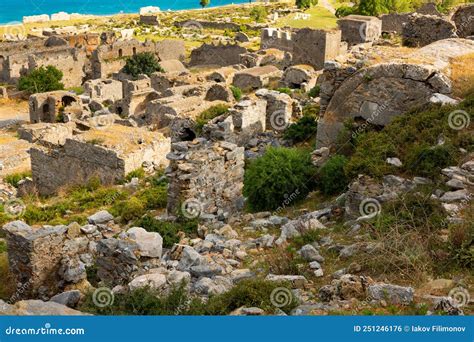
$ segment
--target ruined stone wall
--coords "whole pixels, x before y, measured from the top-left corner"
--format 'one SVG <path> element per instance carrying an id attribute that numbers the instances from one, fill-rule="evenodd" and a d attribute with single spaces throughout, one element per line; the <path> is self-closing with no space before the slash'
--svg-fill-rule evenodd
<path id="1" fill-rule="evenodd" d="M 341 42 L 341 31 L 339 30 L 330 31 L 306 29 L 300 29 L 293 36 L 294 45 L 293 54 L 293 64 L 308 64 L 312 66 L 317 70 L 322 69 L 325 61 L 334 60 L 339 54 Z"/>
<path id="2" fill-rule="evenodd" d="M 40 52 L 29 56 L 29 68 L 30 70 L 44 66 L 45 67 L 51 65 L 62 71 L 63 75 L 62 82 L 66 88 L 81 86 L 86 75 L 85 71 L 86 67 L 87 59 L 86 53 L 84 49 L 71 48 L 67 47 L 68 48 L 59 48 L 49 51 Z"/>
<path id="3" fill-rule="evenodd" d="M 456 10 L 451 19 L 455 23 L 458 36 L 462 38 L 466 38 L 474 35 L 474 4 L 469 5 L 460 7 Z"/>
<path id="4" fill-rule="evenodd" d="M 99 177 L 103 184 L 113 184 L 122 179 L 130 172 L 139 168 L 146 162 L 157 165 L 166 165 L 165 155 L 169 150 L 170 140 L 157 133 L 155 141 L 135 146 L 129 151 L 121 151 L 88 142 L 75 139 L 66 139 L 64 146 L 49 150 L 39 147 L 30 149 L 33 180 L 39 193 L 45 195 L 53 194 L 65 187 L 78 184 L 83 184 L 93 177 Z M 123 139 L 117 138 L 123 142 L 134 137 L 124 136 Z M 138 139 L 141 133 L 130 130 L 130 134 L 136 134 Z"/>
<path id="5" fill-rule="evenodd" d="M 60 226 L 50 227 L 39 230 L 34 229 L 22 222 L 14 221 L 4 226 L 8 241 L 8 249 L 9 265 L 11 272 L 15 278 L 17 286 L 17 296 L 16 300 L 23 298 L 29 298 L 54 295 L 60 286 L 59 279 L 57 275 L 60 265 L 60 261 L 63 256 L 62 251 L 65 239 L 66 226 Z"/>
<path id="6" fill-rule="evenodd" d="M 381 20 L 375 17 L 358 15 L 349 15 L 338 20 L 338 24 L 341 31 L 341 39 L 351 45 L 369 42 L 373 42 L 379 38 L 382 32 L 382 24 Z"/>
<path id="7" fill-rule="evenodd" d="M 382 22 L 382 32 L 395 33 L 401 34 L 403 27 L 403 26 L 409 19 L 409 15 L 410 17 L 411 13 L 392 13 L 388 14 L 384 14 L 380 16 L 380 18 Z"/>
<path id="8" fill-rule="evenodd" d="M 238 45 L 220 45 L 204 44 L 198 48 L 194 49 L 191 54 L 190 66 L 207 65 L 211 65 L 226 66 L 230 65 L 239 64 L 240 60 L 240 55 L 246 53 L 247 51 L 245 48 Z"/>
<path id="9" fill-rule="evenodd" d="M 278 29 L 272 28 L 264 28 L 261 32 L 261 46 L 260 44 L 261 49 L 265 49 L 274 48 L 284 51 L 293 52 L 293 46 L 292 33 L 289 31 L 283 31 Z"/>
<path id="10" fill-rule="evenodd" d="M 403 26 L 402 33 L 402 40 L 404 45 L 414 47 L 419 47 L 424 46 L 439 40 L 457 37 L 456 28 L 453 22 L 437 16 L 429 15 L 422 15 L 414 13 L 410 16 L 407 23 Z"/>
<path id="11" fill-rule="evenodd" d="M 182 210 L 184 215 L 192 214 L 195 218 L 200 215 L 218 215 L 222 217 L 227 217 L 232 213 L 243 208 L 243 198 L 242 194 L 244 170 L 244 148 L 228 142 L 212 142 L 202 139 L 197 139 L 191 142 L 181 142 L 172 144 L 171 152 L 168 156 L 171 165 L 167 170 L 167 176 L 169 180 L 168 197 L 168 213 L 174 214 Z"/>
<path id="12" fill-rule="evenodd" d="M 166 60 L 173 59 L 182 60 L 184 59 L 185 51 L 184 42 L 173 40 L 165 40 L 155 43 L 150 41 L 142 42 L 132 39 L 130 40 L 126 40 L 116 41 L 112 44 L 99 46 L 95 52 L 93 53 L 91 58 L 93 78 L 106 78 L 107 76 L 120 71 L 125 64 L 125 59 L 138 53 L 149 52 L 156 54 L 159 60 Z"/>

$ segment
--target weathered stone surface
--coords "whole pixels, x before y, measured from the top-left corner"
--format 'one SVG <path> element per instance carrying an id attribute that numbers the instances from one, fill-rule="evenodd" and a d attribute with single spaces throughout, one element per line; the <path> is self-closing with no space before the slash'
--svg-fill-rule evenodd
<path id="1" fill-rule="evenodd" d="M 227 66 L 230 65 L 238 64 L 240 60 L 240 55 L 248 51 L 245 48 L 238 45 L 221 45 L 203 44 L 202 46 L 193 50 L 191 54 L 190 66 L 207 65 Z"/>
<path id="2" fill-rule="evenodd" d="M 469 5 L 461 6 L 457 8 L 451 19 L 455 23 L 456 27 L 456 31 L 457 35 L 461 38 L 466 38 L 474 35 L 474 4 Z"/>
<path id="3" fill-rule="evenodd" d="M 0 315 L 27 316 L 58 316 L 65 315 L 72 316 L 85 315 L 89 315 L 79 311 L 71 309 L 66 306 L 52 301 L 46 302 L 39 300 L 28 300 L 20 301 L 12 305 L 6 304 L 4 301 L 0 300 Z"/>
<path id="4" fill-rule="evenodd" d="M 162 252 L 162 248 L 163 240 L 160 234 L 152 232 L 148 232 L 144 229 L 139 227 L 133 227 L 126 232 L 130 240 L 134 241 L 139 247 L 140 255 L 143 256 L 155 258 L 161 258 Z"/>
<path id="5" fill-rule="evenodd" d="M 107 284 L 118 285 L 124 285 L 130 282 L 133 278 L 133 274 L 137 271 L 140 264 L 139 257 L 139 247 L 136 243 L 129 241 L 125 241 L 111 238 L 98 241 L 97 246 L 97 276 Z"/>
<path id="6" fill-rule="evenodd" d="M 50 301 L 53 302 L 72 308 L 75 308 L 82 296 L 81 292 L 77 290 L 70 290 L 72 291 L 67 291 L 56 295 L 51 298 Z"/>
<path id="7" fill-rule="evenodd" d="M 417 47 L 427 45 L 438 40 L 457 37 L 455 25 L 451 22 L 438 16 L 426 15 L 412 14 L 407 22 L 403 27 L 402 31 L 403 43 L 404 45 Z"/>
<path id="8" fill-rule="evenodd" d="M 404 287 L 396 285 L 379 283 L 379 284 L 370 285 L 368 288 L 368 296 L 373 299 L 378 300 L 384 300 L 392 304 L 410 304 L 413 300 L 414 292 L 413 288 L 409 287 Z"/>
<path id="9" fill-rule="evenodd" d="M 236 73 L 233 78 L 233 84 L 234 86 L 244 90 L 253 89 L 257 89 L 265 87 L 273 80 L 278 80 L 281 76 L 281 71 L 274 66 L 268 65 L 267 66 L 257 67 L 252 68 L 241 71 Z"/>
<path id="10" fill-rule="evenodd" d="M 166 283 L 166 276 L 162 274 L 154 273 L 150 274 L 143 275 L 133 279 L 128 285 L 130 290 L 132 291 L 143 288 L 148 287 L 153 290 L 158 290 L 163 287 Z"/>
<path id="11" fill-rule="evenodd" d="M 57 291 L 60 285 L 59 271 L 67 229 L 67 226 L 44 227 L 39 229 L 35 229 L 20 221 L 15 221 L 5 225 L 3 228 L 7 235 L 7 240 L 9 263 L 11 273 L 15 276 L 18 289 L 17 295 L 21 298 L 27 298 L 31 296 L 47 296 L 54 295 Z"/>
<path id="12" fill-rule="evenodd" d="M 382 30 L 382 24 L 381 20 L 375 17 L 358 15 L 349 15 L 338 20 L 338 25 L 341 31 L 341 39 L 351 45 L 375 41 L 381 36 Z"/>

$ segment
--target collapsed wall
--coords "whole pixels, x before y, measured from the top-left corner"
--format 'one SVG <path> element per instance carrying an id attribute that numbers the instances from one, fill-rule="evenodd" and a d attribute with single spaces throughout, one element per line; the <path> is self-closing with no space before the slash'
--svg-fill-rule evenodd
<path id="1" fill-rule="evenodd" d="M 102 184 L 113 184 L 121 180 L 129 173 L 147 164 L 159 168 L 167 165 L 166 155 L 170 147 L 170 139 L 165 137 L 160 133 L 149 132 L 145 129 L 114 125 L 100 129 L 91 130 L 75 137 L 66 139 L 64 145 L 46 149 L 40 145 L 30 149 L 32 174 L 35 185 L 39 193 L 43 195 L 53 194 L 66 187 L 85 183 L 93 177 L 98 177 Z"/>
<path id="2" fill-rule="evenodd" d="M 244 170 L 244 148 L 228 142 L 211 142 L 204 139 L 197 139 L 193 141 L 173 143 L 168 157 L 170 164 L 166 174 L 169 180 L 168 197 L 168 212 L 173 215 L 178 214 L 181 209 L 183 214 L 196 217 L 206 215 L 217 215 L 228 218 L 233 212 L 243 209 L 243 198 L 242 194 Z"/>

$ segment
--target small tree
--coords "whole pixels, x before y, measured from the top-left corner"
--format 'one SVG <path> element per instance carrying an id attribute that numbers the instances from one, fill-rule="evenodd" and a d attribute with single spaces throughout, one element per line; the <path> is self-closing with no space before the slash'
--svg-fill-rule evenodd
<path id="1" fill-rule="evenodd" d="M 358 6 L 358 14 L 370 16 L 379 16 L 379 15 L 387 12 L 387 10 L 385 6 L 385 2 L 382 0 L 361 0 Z"/>
<path id="2" fill-rule="evenodd" d="M 139 76 L 137 75 L 144 74 L 149 76 L 153 73 L 158 71 L 162 72 L 163 70 L 160 65 L 156 57 L 153 53 L 149 52 L 143 52 L 145 53 L 140 53 L 128 58 L 127 59 L 125 67 L 123 68 L 123 72 L 132 76 L 135 78 Z"/>
<path id="3" fill-rule="evenodd" d="M 250 12 L 250 17 L 256 22 L 263 22 L 268 15 L 266 8 L 262 6 L 255 6 Z"/>
<path id="4" fill-rule="evenodd" d="M 60 90 L 64 90 L 64 85 L 61 81 L 64 74 L 54 66 L 47 66 L 46 68 L 42 67 L 35 69 L 27 75 L 23 76 L 19 79 L 18 89 L 24 91 L 31 93 L 36 93 Z"/>
<path id="5" fill-rule="evenodd" d="M 210 3 L 210 0 L 200 0 L 200 4 L 202 8 L 203 8 L 207 7 Z"/>
<path id="6" fill-rule="evenodd" d="M 318 1 L 319 0 L 296 0 L 295 2 L 296 6 L 300 9 L 308 9 L 315 5 L 317 5 Z"/>

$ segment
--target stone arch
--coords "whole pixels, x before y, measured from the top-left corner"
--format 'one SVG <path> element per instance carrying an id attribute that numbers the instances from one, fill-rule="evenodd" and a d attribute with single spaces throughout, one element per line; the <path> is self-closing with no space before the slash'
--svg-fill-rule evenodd
<path id="1" fill-rule="evenodd" d="M 67 95 L 66 95 L 62 97 L 61 101 L 62 107 L 66 107 L 71 105 L 72 103 L 76 102 L 76 99 L 74 97 Z"/>
<path id="2" fill-rule="evenodd" d="M 431 66 L 405 63 L 384 63 L 362 69 L 344 81 L 331 98 L 323 118 L 318 123 L 317 143 L 319 147 L 333 144 L 347 119 L 362 118 L 372 125 L 384 126 L 391 122 L 394 118 L 414 108 L 428 104 L 432 95 L 436 93 L 449 94 L 451 90 L 451 82 L 446 76 Z"/>

